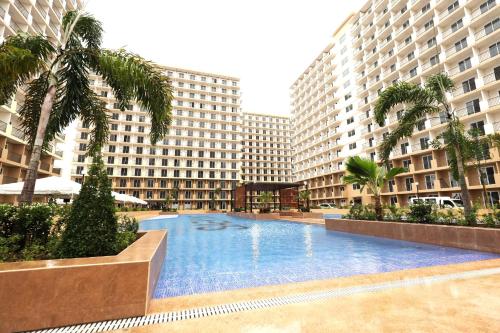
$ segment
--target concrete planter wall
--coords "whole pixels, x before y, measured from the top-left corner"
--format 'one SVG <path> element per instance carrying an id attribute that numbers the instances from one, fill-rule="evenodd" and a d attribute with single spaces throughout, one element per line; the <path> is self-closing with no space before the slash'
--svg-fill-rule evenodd
<path id="1" fill-rule="evenodd" d="M 305 218 L 318 219 L 322 219 L 323 217 L 323 213 L 307 212 L 280 212 L 279 215 L 285 217 Z"/>
<path id="2" fill-rule="evenodd" d="M 145 315 L 159 275 L 166 252 L 167 231 L 151 231 L 144 234 L 133 244 L 116 256 L 22 262 L 0 264 L 0 332 L 24 331 L 82 323 L 139 316 Z"/>
<path id="3" fill-rule="evenodd" d="M 279 213 L 259 213 L 239 212 L 228 212 L 227 215 L 229 216 L 245 218 L 257 220 L 271 220 L 276 219 L 279 217 Z"/>
<path id="4" fill-rule="evenodd" d="M 325 225 L 328 230 L 338 231 L 359 234 L 382 237 L 408 241 L 418 242 L 473 250 L 500 253 L 500 229 L 441 225 L 432 225 L 411 223 L 389 222 L 340 219 L 325 219 Z"/>

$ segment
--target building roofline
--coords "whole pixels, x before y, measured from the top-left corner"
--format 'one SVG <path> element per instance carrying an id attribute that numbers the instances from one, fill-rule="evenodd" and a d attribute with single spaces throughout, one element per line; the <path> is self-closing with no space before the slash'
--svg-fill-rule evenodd
<path id="1" fill-rule="evenodd" d="M 234 76 L 230 76 L 225 74 L 208 72 L 204 72 L 202 71 L 185 68 L 170 66 L 160 64 L 156 64 L 161 68 L 167 70 L 171 70 L 173 71 L 190 73 L 194 74 L 210 76 L 220 78 L 227 79 L 240 82 L 240 78 Z"/>
<path id="2" fill-rule="evenodd" d="M 285 118 L 290 119 L 290 116 L 288 115 L 275 115 L 267 113 L 254 112 L 250 112 L 244 111 L 241 113 L 249 115 L 266 116 L 278 118 Z"/>

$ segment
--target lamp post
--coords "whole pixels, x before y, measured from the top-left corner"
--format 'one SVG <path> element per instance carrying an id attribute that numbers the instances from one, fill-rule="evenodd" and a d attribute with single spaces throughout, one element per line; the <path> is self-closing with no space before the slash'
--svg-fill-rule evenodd
<path id="1" fill-rule="evenodd" d="M 414 185 L 415 183 L 417 194 L 417 200 L 419 197 L 419 182 L 415 182 Z"/>
<path id="2" fill-rule="evenodd" d="M 83 184 L 85 179 L 85 175 L 86 175 L 85 169 L 83 169 L 81 173 L 82 177 L 82 186 Z"/>

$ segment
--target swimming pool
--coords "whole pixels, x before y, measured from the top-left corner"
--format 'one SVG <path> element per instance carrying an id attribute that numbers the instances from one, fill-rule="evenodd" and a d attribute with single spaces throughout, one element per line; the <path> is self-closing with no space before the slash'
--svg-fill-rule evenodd
<path id="1" fill-rule="evenodd" d="M 158 218 L 147 220 L 141 223 L 141 230 L 168 229 L 167 253 L 154 295 L 155 298 L 160 298 L 297 282 L 325 279 L 346 276 L 393 271 L 428 266 L 456 263 L 500 257 L 495 254 L 359 235 L 328 231 L 321 225 L 313 225 L 282 221 L 257 221 L 227 216 L 223 214 L 209 214 L 205 215 L 181 215 L 176 218 Z"/>

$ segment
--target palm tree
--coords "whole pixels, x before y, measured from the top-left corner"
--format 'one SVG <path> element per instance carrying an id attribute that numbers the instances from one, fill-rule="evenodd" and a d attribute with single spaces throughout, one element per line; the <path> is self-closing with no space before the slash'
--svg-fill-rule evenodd
<path id="1" fill-rule="evenodd" d="M 26 93 L 25 100 L 19 111 L 22 128 L 31 148 L 31 156 L 22 193 L 20 197 L 20 202 L 31 202 L 35 185 L 41 153 L 46 144 L 78 117 L 91 127 L 88 154 L 95 155 L 106 141 L 108 134 L 108 118 L 104 102 L 90 87 L 88 76 L 91 71 L 101 76 L 110 86 L 121 110 L 125 110 L 132 100 L 136 100 L 151 115 L 151 141 L 153 145 L 166 134 L 171 123 L 171 109 L 172 89 L 167 77 L 162 73 L 161 69 L 137 55 L 121 50 L 114 51 L 101 48 L 103 30 L 100 22 L 90 15 L 77 11 L 68 11 L 63 18 L 61 38 L 56 44 L 46 36 L 21 33 L 7 38 L 0 46 L 0 104 L 4 104 L 20 86 L 26 85 Z"/>
<path id="2" fill-rule="evenodd" d="M 270 208 L 269 207 L 270 204 L 273 200 L 273 195 L 271 192 L 268 191 L 260 193 L 258 200 L 258 201 L 261 207 L 261 209 L 260 207 L 261 212 L 268 212 Z"/>
<path id="3" fill-rule="evenodd" d="M 399 121 L 399 125 L 385 137 L 379 148 L 382 161 L 387 163 L 391 152 L 397 144 L 400 139 L 411 136 L 416 126 L 428 115 L 437 115 L 444 110 L 448 124 L 440 138 L 444 139 L 444 143 L 450 162 L 452 172 L 459 183 L 464 206 L 464 214 L 468 218 L 472 211 L 470 196 L 466 185 L 463 145 L 463 138 L 460 121 L 447 100 L 446 93 L 452 92 L 454 88 L 454 82 L 444 73 L 438 73 L 428 77 L 424 86 L 406 82 L 398 82 L 381 92 L 375 106 L 375 120 L 381 127 L 384 123 L 387 115 L 394 106 L 401 104 L 408 104 L 407 108 Z"/>
<path id="4" fill-rule="evenodd" d="M 311 191 L 309 190 L 305 190 L 300 192 L 299 193 L 299 200 L 303 202 L 304 203 L 306 203 L 306 208 L 308 212 L 309 210 L 309 201 L 311 193 Z"/>
<path id="5" fill-rule="evenodd" d="M 383 220 L 383 211 L 381 201 L 381 191 L 385 184 L 385 183 L 401 173 L 407 172 L 406 168 L 395 167 L 397 168 L 391 168 L 388 172 L 385 166 L 383 167 L 378 166 L 377 163 L 369 159 L 364 159 L 358 156 L 353 156 L 348 159 L 346 163 L 346 170 L 350 173 L 342 178 L 346 184 L 359 184 L 361 187 L 361 192 L 366 185 L 372 192 L 375 203 L 375 212 L 377 220 Z"/>

